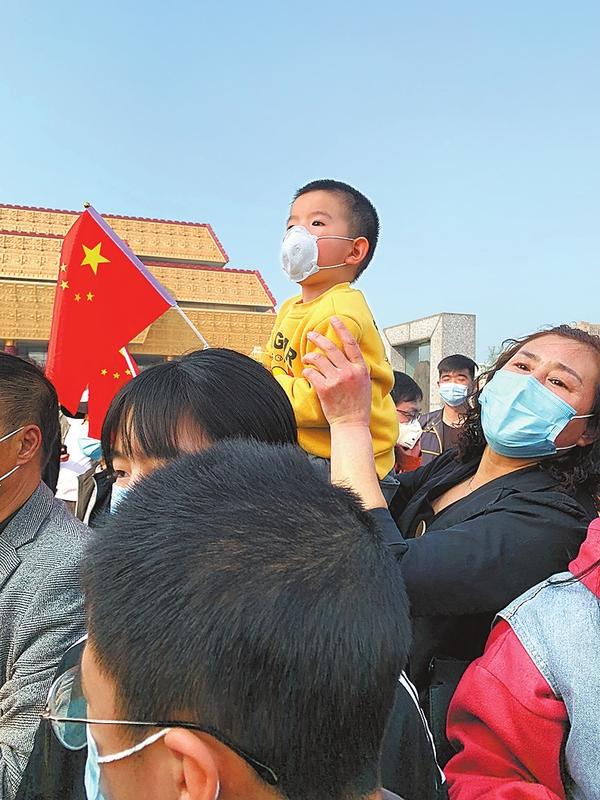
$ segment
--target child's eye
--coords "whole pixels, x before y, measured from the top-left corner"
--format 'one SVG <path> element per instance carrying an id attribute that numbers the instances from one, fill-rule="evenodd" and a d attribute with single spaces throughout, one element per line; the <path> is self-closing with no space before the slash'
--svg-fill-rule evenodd
<path id="1" fill-rule="evenodd" d="M 522 370 L 523 371 L 528 371 L 529 369 L 528 365 L 522 362 L 515 362 L 514 366 L 518 369 Z"/>
<path id="2" fill-rule="evenodd" d="M 313 226 L 323 226 L 324 224 L 322 221 L 318 220 L 314 220 L 312 223 Z"/>

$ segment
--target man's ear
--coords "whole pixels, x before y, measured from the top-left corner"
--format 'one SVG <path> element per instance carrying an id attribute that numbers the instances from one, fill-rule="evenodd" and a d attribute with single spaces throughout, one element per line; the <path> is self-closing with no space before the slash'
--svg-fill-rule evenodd
<path id="1" fill-rule="evenodd" d="M 39 426 L 31 424 L 24 427 L 22 431 L 15 435 L 18 447 L 17 460 L 17 464 L 21 466 L 31 462 L 38 454 L 42 446 L 42 436 Z"/>
<path id="2" fill-rule="evenodd" d="M 363 261 L 367 255 L 370 248 L 369 241 L 364 237 L 359 237 L 354 240 L 352 249 L 350 253 L 346 258 L 346 263 L 352 265 L 358 265 L 363 262 Z"/>
<path id="3" fill-rule="evenodd" d="M 164 739 L 165 745 L 179 762 L 180 766 L 178 777 L 178 800 L 217 800 L 220 789 L 219 775 L 217 765 L 210 747 L 191 731 L 180 729 L 174 729 L 167 734 Z"/>

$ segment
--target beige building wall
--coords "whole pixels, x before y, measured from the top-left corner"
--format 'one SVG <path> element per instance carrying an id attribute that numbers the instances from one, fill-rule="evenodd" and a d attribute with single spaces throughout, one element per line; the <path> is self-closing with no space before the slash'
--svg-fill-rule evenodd
<path id="1" fill-rule="evenodd" d="M 249 355 L 265 345 L 273 325 L 275 300 L 258 271 L 226 268 L 227 254 L 209 225 L 106 215 L 103 217 L 129 245 L 161 284 L 165 286 L 212 346 L 228 347 Z M 24 355 L 35 353 L 36 360 L 43 360 L 50 331 L 55 288 L 63 236 L 77 218 L 79 212 L 0 205 L 0 344 Z M 148 360 L 175 356 L 200 347 L 201 343 L 177 313 L 170 310 L 130 343 L 132 353 Z"/>

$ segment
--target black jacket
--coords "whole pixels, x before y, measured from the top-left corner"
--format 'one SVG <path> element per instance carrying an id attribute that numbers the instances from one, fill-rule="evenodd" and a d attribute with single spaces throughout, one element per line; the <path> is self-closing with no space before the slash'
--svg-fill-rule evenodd
<path id="1" fill-rule="evenodd" d="M 414 622 L 414 637 L 410 659 L 409 672 L 423 699 L 428 693 L 436 660 L 454 659 L 463 663 L 457 674 L 482 653 L 495 614 L 524 591 L 553 574 L 565 570 L 585 538 L 588 524 L 597 515 L 592 497 L 581 490 L 574 499 L 559 489 L 550 475 L 536 466 L 517 471 L 492 481 L 434 515 L 430 502 L 474 473 L 480 460 L 464 464 L 456 461 L 456 451 L 449 450 L 421 469 L 398 476 L 399 485 L 390 507 L 391 514 L 409 547 L 401 562 Z"/>
<path id="2" fill-rule="evenodd" d="M 443 422 L 442 420 L 443 408 L 420 416 L 419 421 L 423 430 L 420 441 L 421 451 L 421 463 L 423 466 L 429 463 L 443 452 Z"/>

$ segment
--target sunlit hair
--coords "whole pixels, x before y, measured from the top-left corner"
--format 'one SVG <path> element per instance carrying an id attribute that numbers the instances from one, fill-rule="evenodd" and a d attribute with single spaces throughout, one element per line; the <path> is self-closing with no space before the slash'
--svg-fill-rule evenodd
<path id="1" fill-rule="evenodd" d="M 354 495 L 322 478 L 298 446 L 276 446 L 242 440 L 220 442 L 200 453 L 180 458 L 139 482 L 93 538 L 82 567 L 90 638 L 98 665 L 115 684 L 117 712 L 122 719 L 151 720 L 187 719 L 216 729 L 271 768 L 279 778 L 277 797 L 293 800 L 360 800 L 378 790 L 381 743 L 410 641 L 408 606 L 401 571 L 371 518 Z M 140 737 L 139 729 L 129 731 L 133 742 Z"/>
<path id="2" fill-rule="evenodd" d="M 60 436 L 58 400 L 54 386 L 36 365 L 17 356 L 0 351 L 0 436 L 27 425 L 36 424 L 42 434 L 41 459 L 42 469 L 46 466 Z"/>
<path id="3" fill-rule="evenodd" d="M 498 371 L 504 367 L 523 346 L 532 341 L 550 335 L 560 336 L 585 346 L 594 353 L 600 369 L 600 337 L 567 325 L 560 325 L 516 339 L 511 339 L 504 342 L 504 349 L 493 366 L 479 376 L 477 380 L 475 390 L 469 399 L 469 409 L 464 418 L 464 422 L 458 444 L 458 457 L 463 463 L 482 455 L 486 444 L 481 422 L 481 413 L 479 399 L 483 387 Z M 594 401 L 589 413 L 595 414 L 588 420 L 587 433 L 596 437 L 587 447 L 575 447 L 564 454 L 542 459 L 539 467 L 549 473 L 556 481 L 559 488 L 569 495 L 574 495 L 579 488 L 589 491 L 594 498 L 596 505 L 600 504 L 600 380 L 596 386 Z"/>

